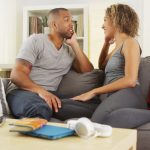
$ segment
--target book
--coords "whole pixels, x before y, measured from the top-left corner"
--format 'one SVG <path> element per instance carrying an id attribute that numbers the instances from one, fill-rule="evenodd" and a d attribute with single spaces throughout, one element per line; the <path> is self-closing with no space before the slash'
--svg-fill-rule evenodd
<path id="1" fill-rule="evenodd" d="M 13 132 L 19 132 L 23 131 L 21 132 L 25 131 L 24 132 L 36 130 L 36 129 L 40 128 L 47 123 L 47 120 L 39 118 L 25 118 L 21 119 L 16 121 L 16 122 L 9 124 L 11 126 L 10 131 Z"/>
<path id="2" fill-rule="evenodd" d="M 83 37 L 84 36 L 83 31 L 84 31 L 83 28 L 83 14 L 78 14 L 80 15 L 74 15 L 73 18 L 73 22 L 72 20 L 73 24 L 73 28 L 76 33 L 78 37 Z"/>
<path id="3" fill-rule="evenodd" d="M 29 35 L 33 34 L 34 33 L 42 33 L 42 19 L 41 21 L 40 17 L 36 16 L 30 16 L 29 19 Z"/>
<path id="4" fill-rule="evenodd" d="M 38 118 L 23 118 L 25 119 L 17 120 L 16 122 L 9 124 L 11 127 L 9 131 L 14 132 L 19 132 L 19 133 L 27 135 L 41 138 L 52 139 L 57 139 L 72 135 L 76 132 L 75 131 L 71 129 L 64 127 L 57 126 L 51 125 L 47 125 L 47 120 Z"/>
<path id="5" fill-rule="evenodd" d="M 51 140 L 58 139 L 70 136 L 75 134 L 75 131 L 71 129 L 64 127 L 57 126 L 51 125 L 44 125 L 43 127 L 36 130 L 35 130 L 28 132 L 20 132 L 26 135 L 32 136 L 36 137 L 49 139 Z"/>
<path id="6" fill-rule="evenodd" d="M 80 37 L 84 36 L 83 33 L 83 15 L 78 15 L 77 26 L 77 36 Z"/>
<path id="7" fill-rule="evenodd" d="M 72 21 L 73 25 L 73 29 L 76 34 L 77 32 L 77 21 L 75 20 Z"/>

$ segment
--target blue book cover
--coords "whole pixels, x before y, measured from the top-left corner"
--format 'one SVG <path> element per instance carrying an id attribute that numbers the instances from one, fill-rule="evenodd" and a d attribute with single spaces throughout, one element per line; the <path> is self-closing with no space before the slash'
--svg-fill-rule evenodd
<path id="1" fill-rule="evenodd" d="M 53 139 L 59 139 L 67 136 L 74 135 L 75 131 L 71 129 L 63 127 L 50 125 L 44 125 L 43 127 L 32 131 L 26 132 L 20 132 L 27 135 L 38 137 L 40 138 Z"/>

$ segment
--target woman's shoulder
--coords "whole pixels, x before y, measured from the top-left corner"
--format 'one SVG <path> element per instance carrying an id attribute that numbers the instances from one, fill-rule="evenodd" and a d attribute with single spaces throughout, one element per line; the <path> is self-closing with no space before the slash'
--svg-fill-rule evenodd
<path id="1" fill-rule="evenodd" d="M 123 45 L 122 52 L 123 53 L 129 53 L 134 52 L 132 53 L 137 53 L 141 52 L 139 43 L 138 42 L 135 38 L 129 37 L 131 38 L 126 39 Z"/>
<path id="2" fill-rule="evenodd" d="M 139 43 L 138 42 L 135 38 L 131 37 L 127 38 L 124 42 L 123 46 L 131 47 L 134 46 L 138 46 L 139 48 Z"/>

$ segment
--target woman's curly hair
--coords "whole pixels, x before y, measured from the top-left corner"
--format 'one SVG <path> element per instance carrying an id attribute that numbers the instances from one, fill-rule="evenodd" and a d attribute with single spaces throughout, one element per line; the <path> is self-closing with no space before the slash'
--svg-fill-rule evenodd
<path id="1" fill-rule="evenodd" d="M 106 17 L 109 17 L 110 21 L 112 21 L 113 25 L 117 27 L 118 28 L 120 32 L 126 33 L 128 35 L 132 37 L 134 37 L 138 35 L 139 21 L 138 15 L 137 14 L 134 9 L 129 6 L 125 4 L 114 4 L 112 5 L 106 9 Z"/>

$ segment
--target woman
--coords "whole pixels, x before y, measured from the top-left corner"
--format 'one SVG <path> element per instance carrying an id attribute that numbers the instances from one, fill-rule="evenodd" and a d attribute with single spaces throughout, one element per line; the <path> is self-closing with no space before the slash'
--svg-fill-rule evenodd
<path id="1" fill-rule="evenodd" d="M 135 38 L 138 34 L 139 22 L 138 17 L 136 13 L 130 6 L 123 4 L 114 4 L 107 8 L 105 14 L 103 27 L 105 36 L 105 42 L 100 55 L 99 62 L 99 68 L 105 70 L 105 79 L 103 87 L 96 88 L 88 92 L 70 99 L 62 99 L 62 107 L 59 112 L 54 114 L 54 118 L 55 117 L 59 119 L 64 120 L 71 118 L 84 117 L 89 117 L 93 122 L 108 124 L 114 127 L 120 127 L 131 128 L 135 127 L 144 123 L 148 120 L 150 120 L 150 116 L 148 111 L 144 110 L 147 106 L 141 91 L 139 82 L 138 81 L 138 74 L 140 59 L 141 50 L 139 45 Z M 115 47 L 109 54 L 108 52 L 110 45 L 114 41 Z M 146 119 L 143 119 L 143 115 L 147 116 Z M 136 113 L 139 112 L 139 115 Z"/>
<path id="2" fill-rule="evenodd" d="M 138 17 L 136 13 L 130 6 L 123 4 L 114 4 L 106 9 L 106 13 L 104 19 L 104 23 L 103 27 L 105 36 L 105 41 L 99 60 L 99 68 L 105 70 L 105 77 L 104 86 L 94 89 L 88 92 L 78 96 L 74 97 L 73 100 L 78 101 L 84 101 L 82 102 L 88 101 L 94 98 L 95 96 L 100 95 L 101 102 L 93 114 L 91 118 L 92 121 L 100 123 L 106 123 L 113 124 L 113 126 L 117 126 L 117 122 L 110 121 L 110 116 L 113 111 L 118 110 L 122 108 L 136 108 L 144 109 L 147 107 L 143 96 L 142 95 L 139 82 L 138 81 L 138 72 L 140 61 L 140 55 L 141 51 L 138 42 L 134 39 L 138 34 L 139 22 Z M 112 51 L 108 54 L 109 47 L 112 41 L 114 41 L 115 47 Z M 113 115 L 114 121 L 117 115 Z M 125 113 L 129 109 L 125 109 Z"/>

